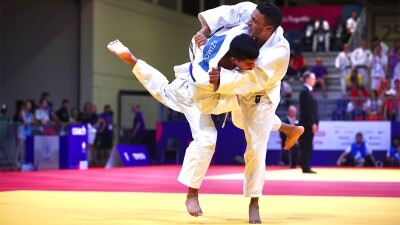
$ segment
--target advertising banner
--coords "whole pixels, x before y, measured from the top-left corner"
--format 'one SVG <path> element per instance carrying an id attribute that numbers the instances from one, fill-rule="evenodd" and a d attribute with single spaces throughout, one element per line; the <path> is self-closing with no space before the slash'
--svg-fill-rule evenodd
<path id="1" fill-rule="evenodd" d="M 347 146 L 355 141 L 355 137 L 356 133 L 360 132 L 363 134 L 364 140 L 368 143 L 372 150 L 377 150 L 386 151 L 390 148 L 391 130 L 391 123 L 386 121 L 380 122 L 368 122 L 356 121 L 352 122 L 328 121 L 323 121 L 319 123 L 319 130 L 314 138 L 314 150 L 344 150 Z"/>
<path id="2" fill-rule="evenodd" d="M 124 166 L 135 166 L 152 165 L 152 163 L 150 157 L 146 148 L 145 145 L 117 145 L 116 148 L 119 154 L 121 160 Z"/>

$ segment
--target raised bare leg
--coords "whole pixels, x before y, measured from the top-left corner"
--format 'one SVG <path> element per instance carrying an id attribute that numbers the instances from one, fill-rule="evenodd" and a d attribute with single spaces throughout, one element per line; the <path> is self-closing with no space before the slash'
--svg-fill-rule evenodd
<path id="1" fill-rule="evenodd" d="M 297 142 L 299 138 L 304 132 L 304 127 L 302 126 L 296 126 L 287 124 L 282 122 L 280 127 L 279 130 L 280 131 L 284 133 L 287 137 L 287 140 L 286 138 L 284 149 L 287 150 L 291 149 L 296 142 Z"/>
<path id="2" fill-rule="evenodd" d="M 258 198 L 251 198 L 251 200 L 249 206 L 249 223 L 252 224 L 261 224 L 262 222 L 260 218 L 259 210 L 258 199 L 260 198 L 256 197 Z"/>
<path id="3" fill-rule="evenodd" d="M 186 204 L 187 210 L 189 213 L 191 215 L 196 217 L 204 215 L 203 214 L 203 213 L 199 203 L 198 196 L 198 189 L 193 188 L 189 187 L 187 197 L 185 204 Z"/>

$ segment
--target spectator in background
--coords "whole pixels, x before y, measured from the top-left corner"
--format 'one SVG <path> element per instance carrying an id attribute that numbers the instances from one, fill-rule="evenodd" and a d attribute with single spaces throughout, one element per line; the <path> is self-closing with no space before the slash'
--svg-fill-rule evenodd
<path id="1" fill-rule="evenodd" d="M 399 167 L 400 165 L 400 138 L 398 137 L 394 137 L 392 140 L 392 145 L 388 151 L 387 154 L 387 159 L 389 166 L 395 167 Z"/>
<path id="2" fill-rule="evenodd" d="M 87 125 L 88 133 L 88 158 L 90 165 L 94 165 L 96 163 L 95 160 L 95 143 L 96 135 L 97 131 L 96 126 L 98 119 L 97 115 L 95 113 L 91 113 L 93 112 L 92 107 L 92 103 L 88 102 L 84 104 L 83 112 L 79 115 L 78 120 L 80 123 L 85 124 Z"/>
<path id="3" fill-rule="evenodd" d="M 317 49 L 319 44 L 322 43 L 324 44 L 325 50 L 327 52 L 329 52 L 330 44 L 330 29 L 329 24 L 326 20 L 321 17 L 315 22 L 314 29 L 313 46 L 313 50 L 314 54 L 318 49 Z"/>
<path id="4" fill-rule="evenodd" d="M 105 124 L 100 131 L 101 135 L 101 139 L 99 151 L 100 155 L 100 161 L 103 165 L 106 163 L 113 145 L 114 132 L 113 127 L 113 113 L 110 106 L 105 104 L 103 113 L 98 116 L 104 120 Z"/>
<path id="5" fill-rule="evenodd" d="M 62 105 L 60 109 L 56 112 L 56 114 L 61 123 L 64 124 L 64 125 L 69 123 L 69 101 L 67 99 L 63 99 L 65 100 L 62 100 Z"/>
<path id="6" fill-rule="evenodd" d="M 290 59 L 289 66 L 287 71 L 287 75 L 291 78 L 289 78 L 289 82 L 293 81 L 294 78 L 299 79 L 302 75 L 307 69 L 306 62 L 306 60 L 302 55 L 300 50 L 296 50 L 294 54 Z"/>
<path id="7" fill-rule="evenodd" d="M 337 162 L 338 167 L 339 166 L 356 166 L 360 167 L 365 166 L 375 166 L 375 159 L 369 146 L 363 139 L 363 137 L 362 133 L 357 133 L 355 138 L 355 142 L 348 146 L 344 152 L 342 153 Z"/>
<path id="8" fill-rule="evenodd" d="M 393 89 L 391 89 L 385 92 L 385 101 L 384 105 L 383 114 L 386 120 L 393 121 L 397 121 L 398 109 L 398 103 L 396 97 L 396 91 Z"/>
<path id="9" fill-rule="evenodd" d="M 379 86 L 380 82 L 381 79 L 385 79 L 386 77 L 386 67 L 388 62 L 387 57 L 386 55 L 382 53 L 382 49 L 380 45 L 376 45 L 374 49 L 373 54 L 369 59 L 369 63 L 371 68 L 371 89 L 375 89 Z"/>
<path id="10" fill-rule="evenodd" d="M 390 90 L 390 87 L 386 79 L 381 79 L 380 84 L 376 89 L 377 93 L 379 97 L 384 97 L 385 93 L 386 92 Z"/>
<path id="11" fill-rule="evenodd" d="M 396 65 L 400 62 L 400 40 L 396 40 L 394 43 L 394 47 L 393 48 L 389 50 L 388 57 L 389 62 L 388 65 L 389 78 L 391 79 L 391 84 L 393 87 L 394 81 L 394 73 Z M 400 65 L 399 63 L 398 73 L 398 77 L 400 77 Z"/>
<path id="12" fill-rule="evenodd" d="M 53 110 L 53 104 L 50 99 L 50 94 L 47 92 L 43 92 L 41 95 L 40 101 L 41 99 L 45 99 L 47 102 L 47 109 L 49 117 L 50 120 L 56 123 L 58 123 L 60 122 L 57 116 Z"/>
<path id="13" fill-rule="evenodd" d="M 364 106 L 367 116 L 367 120 L 381 120 L 382 118 L 382 109 L 383 103 L 381 99 L 379 98 L 376 90 L 372 90 L 370 96 L 370 97 L 366 102 Z"/>
<path id="14" fill-rule="evenodd" d="M 396 98 L 398 103 L 400 104 L 400 78 L 397 78 L 394 82 L 394 86 L 393 88 L 396 94 Z"/>
<path id="15" fill-rule="evenodd" d="M 50 125 L 50 117 L 48 107 L 48 103 L 46 98 L 42 98 L 39 102 L 39 107 L 35 112 L 35 117 L 38 122 L 42 125 L 46 127 Z"/>
<path id="16" fill-rule="evenodd" d="M 347 42 L 355 31 L 357 27 L 358 21 L 359 23 L 359 19 L 357 13 L 358 12 L 353 11 L 352 14 L 352 16 L 348 19 L 347 19 L 346 23 L 347 35 L 346 42 Z"/>
<path id="17" fill-rule="evenodd" d="M 70 111 L 69 123 L 79 123 L 79 114 L 80 114 L 78 110 L 79 109 L 73 108 L 71 108 Z"/>
<path id="18" fill-rule="evenodd" d="M 321 85 L 324 97 L 327 97 L 327 88 L 326 83 L 328 72 L 327 68 L 323 65 L 323 61 L 321 57 L 317 57 L 316 60 L 316 65 L 312 67 L 311 71 L 315 74 L 316 78 L 316 85 Z"/>
<path id="19" fill-rule="evenodd" d="M 366 113 L 364 109 L 364 105 L 366 101 L 366 97 L 368 97 L 368 93 L 363 86 L 359 86 L 356 91 L 352 90 L 350 93 L 350 102 L 348 103 L 346 111 L 349 119 L 354 120 L 365 120 L 366 118 Z"/>
<path id="20" fill-rule="evenodd" d="M 18 129 L 18 139 L 15 158 L 15 163 L 16 161 L 17 166 L 20 166 L 19 160 L 20 154 L 23 149 L 25 149 L 25 141 L 27 137 L 32 135 L 32 124 L 36 123 L 36 121 L 34 117 L 31 112 L 32 108 L 32 103 L 29 101 L 25 101 L 23 104 L 22 108 L 18 115 L 18 121 L 21 124 Z M 23 158 L 20 159 L 23 160 Z"/>
<path id="21" fill-rule="evenodd" d="M 310 51 L 312 50 L 312 46 L 314 34 L 315 18 L 312 16 L 310 16 L 309 19 L 310 20 L 306 23 L 304 27 L 302 36 L 304 48 L 305 51 Z"/>
<path id="22" fill-rule="evenodd" d="M 293 92 L 292 88 L 288 82 L 284 80 L 282 80 L 281 83 L 281 90 L 280 88 L 281 97 L 280 104 L 286 106 L 284 107 L 288 107 L 290 104 L 290 100 L 292 96 L 292 92 Z"/>
<path id="23" fill-rule="evenodd" d="M 135 115 L 133 121 L 133 123 L 131 135 L 131 143 L 134 144 L 144 144 L 144 139 L 146 135 L 145 121 L 144 120 L 139 104 L 135 104 L 133 105 L 132 106 L 132 111 Z"/>
<path id="24" fill-rule="evenodd" d="M 6 104 L 0 104 L 0 123 L 9 123 L 11 121 L 11 117 L 8 115 L 7 110 L 8 112 Z"/>
<path id="25" fill-rule="evenodd" d="M 375 36 L 371 39 L 372 49 L 375 49 L 375 47 L 380 46 L 381 48 L 381 53 L 386 56 L 388 55 L 389 48 L 388 48 L 387 44 L 386 44 L 379 39 L 379 37 Z"/>
<path id="26" fill-rule="evenodd" d="M 346 94 L 346 89 L 347 91 L 346 84 L 346 77 L 349 73 L 350 75 L 351 67 L 351 57 L 349 45 L 347 43 L 343 45 L 343 51 L 339 53 L 335 60 L 335 66 L 340 72 L 340 77 L 342 92 L 342 94 Z"/>
<path id="27" fill-rule="evenodd" d="M 353 68 L 351 71 L 351 73 L 346 76 L 345 80 L 346 88 L 347 92 L 351 92 L 352 90 L 356 90 L 359 86 L 363 86 L 363 76 L 360 74 L 359 74 L 357 69 Z"/>
<path id="28" fill-rule="evenodd" d="M 369 58 L 370 58 L 372 54 L 370 50 L 368 49 L 367 48 L 367 43 L 365 39 L 362 39 L 361 42 L 360 47 L 355 49 L 351 54 L 351 58 L 353 67 L 357 69 L 358 69 L 358 73 L 360 73 L 363 77 L 363 81 L 365 86 L 369 86 L 369 75 L 368 71 L 370 63 L 369 62 Z"/>
<path id="29" fill-rule="evenodd" d="M 394 83 L 394 82 L 396 79 L 400 79 L 400 60 L 399 60 L 398 60 L 394 67 L 392 72 L 391 79 L 392 87 Z M 397 50 L 397 55 L 398 59 L 400 59 L 400 49 Z"/>
<path id="30" fill-rule="evenodd" d="M 331 49 L 334 51 L 338 51 L 343 48 L 343 43 L 344 43 L 347 41 L 343 39 L 345 38 L 345 33 L 346 29 L 344 25 L 343 20 L 341 15 L 337 15 L 333 26 L 332 28 L 332 32 L 331 36 L 332 40 L 332 44 Z"/>
<path id="31" fill-rule="evenodd" d="M 286 135 L 282 132 L 280 132 L 281 142 L 282 146 L 281 157 L 281 161 L 290 166 L 290 168 L 296 168 L 298 161 L 299 144 L 298 142 L 289 150 L 291 151 L 285 150 L 284 149 L 284 144 L 286 140 Z M 285 123 L 296 126 L 298 125 L 297 116 L 297 109 L 295 106 L 291 105 L 288 108 L 287 113 L 287 117 L 281 120 Z"/>

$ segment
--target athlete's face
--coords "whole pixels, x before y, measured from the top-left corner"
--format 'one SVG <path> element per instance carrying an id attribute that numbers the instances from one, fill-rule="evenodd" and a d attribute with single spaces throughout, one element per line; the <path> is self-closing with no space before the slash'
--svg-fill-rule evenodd
<path id="1" fill-rule="evenodd" d="M 237 67 L 242 70 L 250 70 L 254 68 L 255 67 L 256 59 L 252 60 L 251 59 L 247 59 L 242 61 L 236 60 L 236 59 L 232 57 L 231 59 L 232 61 L 236 66 Z"/>
<path id="2" fill-rule="evenodd" d="M 268 25 L 263 14 L 261 14 L 257 9 L 255 10 L 254 10 L 249 21 L 247 22 L 249 35 L 257 39 L 264 40 L 268 38 L 273 32 L 273 27 Z"/>

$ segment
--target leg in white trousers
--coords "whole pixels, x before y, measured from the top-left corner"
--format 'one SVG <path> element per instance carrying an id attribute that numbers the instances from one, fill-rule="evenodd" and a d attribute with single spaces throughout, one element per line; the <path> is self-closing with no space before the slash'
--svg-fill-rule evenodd
<path id="1" fill-rule="evenodd" d="M 244 184 L 243 191 L 245 196 L 254 198 L 262 195 L 265 178 L 265 162 L 267 149 L 267 145 L 271 131 L 273 127 L 275 113 L 277 106 L 273 105 L 267 96 L 265 92 L 259 93 L 261 97 L 259 104 L 255 103 L 255 98 L 256 94 L 242 97 L 241 102 L 243 117 L 243 123 L 247 144 L 247 146 L 244 158 L 246 164 L 244 174 Z"/>
<path id="2" fill-rule="evenodd" d="M 193 100 L 193 84 L 190 80 L 180 79 L 176 79 L 171 83 L 157 70 L 144 62 L 139 60 L 133 70 L 133 72 L 139 80 L 149 92 L 155 98 L 159 101 L 175 111 L 182 112 L 188 120 L 192 134 L 193 139 L 186 151 L 182 169 L 178 179 L 182 183 L 187 186 L 198 189 L 201 185 L 203 179 L 208 168 L 215 149 L 217 134 L 215 127 L 210 115 L 202 114 L 196 106 Z M 179 71 L 182 77 L 183 71 Z"/>

